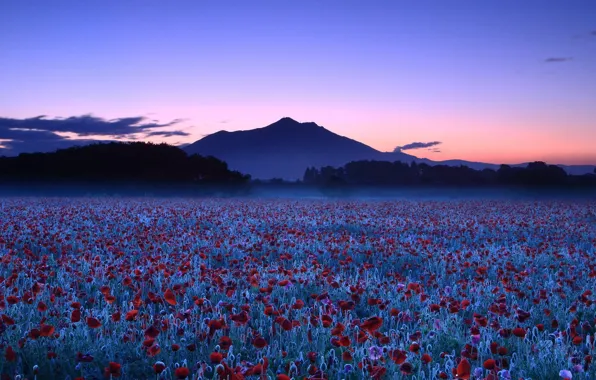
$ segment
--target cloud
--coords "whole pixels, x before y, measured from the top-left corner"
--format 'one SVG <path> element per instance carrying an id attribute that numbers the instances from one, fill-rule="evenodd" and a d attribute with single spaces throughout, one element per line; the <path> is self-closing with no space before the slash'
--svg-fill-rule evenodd
<path id="1" fill-rule="evenodd" d="M 592 36 L 596 36 L 596 30 L 595 30 L 590 33 Z"/>
<path id="2" fill-rule="evenodd" d="M 0 155 L 11 155 L 26 152 L 46 152 L 77 145 L 82 145 L 94 142 L 104 142 L 123 139 L 136 140 L 142 137 L 160 136 L 164 137 L 181 136 L 188 136 L 188 133 L 178 130 L 154 130 L 173 126 L 182 121 L 178 119 L 165 124 L 154 121 L 149 121 L 144 117 L 128 117 L 108 120 L 90 115 L 74 116 L 66 118 L 52 118 L 42 115 L 36 117 L 20 119 L 0 117 L 0 141 L 3 141 L 0 148 Z"/>
<path id="3" fill-rule="evenodd" d="M 425 148 L 429 148 L 440 144 L 442 143 L 438 141 L 435 141 L 431 142 L 415 142 L 401 146 L 397 146 L 394 150 L 394 152 L 400 152 L 406 150 L 418 149 Z"/>
<path id="4" fill-rule="evenodd" d="M 169 123 L 161 124 L 154 122 L 147 122 L 145 117 L 130 117 L 108 120 L 90 115 L 74 116 L 66 118 L 49 118 L 44 115 L 31 118 L 23 119 L 4 118 L 0 117 L 0 139 L 4 130 L 15 128 L 41 130 L 51 132 L 65 132 L 74 133 L 80 136 L 102 136 L 131 135 L 144 132 L 151 129 L 169 127 L 178 123 L 182 120 L 175 120 Z"/>
<path id="5" fill-rule="evenodd" d="M 177 130 L 179 131 L 156 131 L 150 132 L 146 134 L 146 137 L 150 137 L 159 136 L 163 137 L 184 136 L 189 136 L 190 134 L 186 132 Z"/>
<path id="6" fill-rule="evenodd" d="M 574 59 L 571 57 L 551 57 L 546 59 L 545 58 L 544 62 L 549 63 L 559 63 L 571 61 Z"/>

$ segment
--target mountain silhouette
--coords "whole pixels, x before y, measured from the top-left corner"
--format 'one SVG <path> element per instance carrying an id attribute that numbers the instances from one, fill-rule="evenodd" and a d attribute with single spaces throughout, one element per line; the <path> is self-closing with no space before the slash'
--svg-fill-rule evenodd
<path id="1" fill-rule="evenodd" d="M 278 178 L 288 180 L 302 179 L 307 168 L 313 167 L 318 168 L 327 166 L 340 167 L 352 161 L 372 160 L 409 163 L 413 162 L 431 165 L 466 166 L 475 170 L 491 169 L 496 171 L 501 165 L 487 163 L 458 160 L 434 161 L 424 158 L 420 158 L 401 152 L 382 152 L 355 140 L 336 134 L 313 122 L 301 123 L 289 117 L 285 117 L 274 123 L 262 128 L 232 132 L 220 131 L 205 137 L 193 143 L 180 147 L 189 154 L 199 154 L 205 156 L 213 156 L 228 163 L 230 168 L 251 175 L 253 179 L 267 179 Z M 595 166 L 585 165 L 558 165 L 569 174 L 578 175 L 594 172 Z M 526 167 L 528 163 L 521 163 L 510 167 Z"/>
<path id="2" fill-rule="evenodd" d="M 261 179 L 281 178 L 289 180 L 302 179 L 307 167 L 340 166 L 352 161 L 361 160 L 385 160 L 411 162 L 417 158 L 401 152 L 391 153 L 384 153 L 357 141 L 334 133 L 313 122 L 301 123 L 289 117 L 285 117 L 266 127 L 250 130 L 230 132 L 222 131 L 209 135 L 183 148 L 189 154 L 199 154 L 203 156 L 214 156 L 228 163 L 230 167 L 243 173 L 250 174 L 252 178 Z"/>

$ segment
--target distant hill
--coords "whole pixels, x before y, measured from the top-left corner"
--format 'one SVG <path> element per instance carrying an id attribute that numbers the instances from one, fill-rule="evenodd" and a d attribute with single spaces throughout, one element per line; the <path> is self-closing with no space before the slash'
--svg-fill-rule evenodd
<path id="1" fill-rule="evenodd" d="M 280 178 L 293 180 L 302 178 L 307 167 L 340 166 L 355 160 L 385 160 L 390 159 L 396 161 L 410 162 L 417 159 L 415 157 L 404 153 L 384 153 L 364 144 L 349 138 L 336 134 L 313 122 L 302 123 L 287 117 L 265 127 L 251 130 L 231 132 L 221 131 L 207 136 L 183 148 L 189 154 L 211 155 L 227 162 L 230 167 L 234 169 L 260 179 Z"/>
<path id="2" fill-rule="evenodd" d="M 275 123 L 262 128 L 233 132 L 221 131 L 207 136 L 191 144 L 180 147 L 190 154 L 210 155 L 227 162 L 232 169 L 251 175 L 253 179 L 263 179 L 282 178 L 288 180 L 302 179 L 306 169 L 310 167 L 320 168 L 325 166 L 340 167 L 352 161 L 372 160 L 409 163 L 414 162 L 431 165 L 466 166 L 476 170 L 490 169 L 497 170 L 501 165 L 460 160 L 436 161 L 417 157 L 401 152 L 381 152 L 369 146 L 352 139 L 336 134 L 313 122 L 301 123 L 286 116 Z M 592 173 L 596 166 L 579 166 L 559 165 L 570 174 L 577 175 Z M 511 167 L 526 167 L 528 163 L 522 163 Z"/>

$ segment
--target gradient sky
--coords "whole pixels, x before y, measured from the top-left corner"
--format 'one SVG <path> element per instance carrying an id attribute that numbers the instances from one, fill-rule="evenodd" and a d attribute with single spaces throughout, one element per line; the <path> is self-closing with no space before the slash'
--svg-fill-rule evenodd
<path id="1" fill-rule="evenodd" d="M 383 151 L 414 142 L 440 141 L 440 153 L 421 148 L 407 153 L 436 160 L 455 159 L 502 163 L 542 160 L 553 163 L 596 164 L 596 0 L 443 0 L 429 1 L 321 0 L 155 1 L 99 0 L 4 0 L 0 2 L 0 117 L 20 119 L 37 116 L 68 117 L 89 114 L 106 119 L 141 116 L 164 123 L 180 118 L 185 120 L 175 127 L 192 134 L 188 137 L 172 137 L 161 140 L 172 143 L 190 142 L 215 131 L 259 128 L 286 116 L 302 121 L 312 121 Z"/>

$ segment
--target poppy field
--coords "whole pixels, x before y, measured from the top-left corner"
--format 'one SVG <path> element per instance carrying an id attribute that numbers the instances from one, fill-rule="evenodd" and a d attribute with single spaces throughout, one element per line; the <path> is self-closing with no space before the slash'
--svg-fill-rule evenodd
<path id="1" fill-rule="evenodd" d="M 592 362 L 596 334 L 596 201 L 471 200 L 425 201 L 250 199 L 97 198 L 8 198 L 0 201 L 0 370 L 2 379 L 503 379 L 595 379 L 596 369 Z"/>

